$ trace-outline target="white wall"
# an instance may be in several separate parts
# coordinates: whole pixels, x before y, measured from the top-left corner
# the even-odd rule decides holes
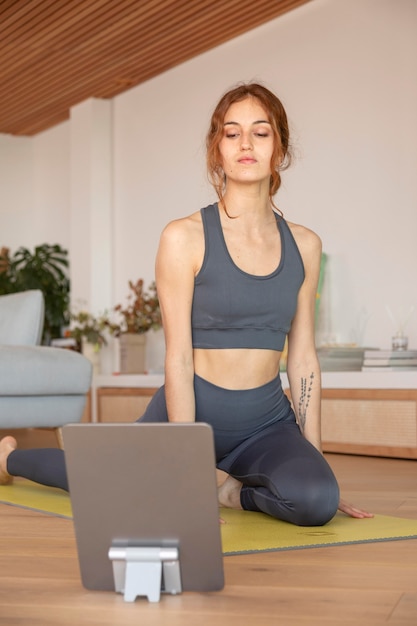
[[[65,247],[69,247],[69,161],[68,124],[60,124],[52,129],[39,134],[34,138],[0,135],[0,246],[8,246],[13,253],[21,245],[31,248],[42,243],[59,243]]]
[[[114,304],[126,298],[128,279],[142,277],[149,281],[154,277],[154,259],[160,232],[168,220],[190,213],[215,198],[205,179],[204,138],[211,111],[222,93],[240,80],[260,80],[281,96],[291,120],[298,159],[284,175],[284,184],[276,199],[288,219],[311,227],[320,234],[329,257],[323,296],[320,338],[388,347],[393,329],[384,305],[388,304],[396,316],[417,305],[417,291],[413,282],[417,258],[415,239],[417,232],[417,120],[417,0],[314,0],[307,4],[113,99],[113,254]],[[40,241],[67,243],[69,168],[69,122],[33,139],[9,138],[0,143],[0,165],[6,163],[6,173],[0,174],[0,245],[16,246],[31,243],[36,233]],[[417,347],[417,309],[407,329],[411,347]],[[25,174],[33,195],[9,183]],[[9,162],[4,155],[4,143],[13,144],[14,160]],[[20,216],[18,221],[9,211],[13,201]]]
[[[33,209],[32,199],[33,179],[33,143],[30,139],[22,137],[14,137],[0,133],[0,248],[5,246],[13,250],[31,239],[31,213]]]
[[[33,160],[34,180],[32,197],[33,211],[30,222],[32,233],[33,245],[41,243],[60,244],[68,250],[70,243],[69,233],[70,219],[70,191],[69,180],[70,162],[69,139],[69,125],[64,123],[37,135],[32,139],[33,149]]]

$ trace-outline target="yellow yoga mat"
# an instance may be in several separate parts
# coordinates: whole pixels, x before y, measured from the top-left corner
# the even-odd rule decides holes
[[[384,541],[402,539],[417,539],[417,520],[378,515],[369,519],[354,519],[338,513],[332,521],[323,527],[300,527],[276,520],[261,513],[221,509],[220,516],[227,522],[221,525],[223,551],[225,555],[241,554],[263,551],[274,551],[339,545],[355,543]],[[60,490],[42,486],[19,478],[11,485],[0,487],[0,502],[68,518],[73,517],[69,495]]]
[[[0,502],[15,505],[22,507],[63,517],[72,518],[72,509],[69,495],[65,492],[59,489],[42,486],[28,480],[18,478],[10,485],[0,486]]]
[[[388,516],[377,515],[373,518],[361,519],[353,519],[339,512],[326,526],[316,527],[300,527],[274,519],[264,514],[246,511],[239,511],[228,509],[221,509],[221,516],[227,523],[221,526],[224,554],[240,554],[261,551],[271,551],[330,546],[357,543],[417,538],[417,520],[412,520]]]

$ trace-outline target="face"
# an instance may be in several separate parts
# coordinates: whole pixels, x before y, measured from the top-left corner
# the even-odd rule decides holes
[[[272,129],[265,111],[256,99],[248,98],[230,106],[225,116],[224,123],[224,133],[219,145],[223,168],[227,181],[246,182],[260,182],[264,180],[269,184],[271,169],[271,158],[274,146],[274,138]]]

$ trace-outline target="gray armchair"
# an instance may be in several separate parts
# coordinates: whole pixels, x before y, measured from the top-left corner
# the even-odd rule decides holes
[[[68,423],[77,422],[81,420],[91,382],[92,368],[90,361],[78,353],[66,349],[40,346],[44,320],[44,302],[42,293],[39,289],[13,294],[0,296],[0,429],[39,428],[49,428],[58,429]]]

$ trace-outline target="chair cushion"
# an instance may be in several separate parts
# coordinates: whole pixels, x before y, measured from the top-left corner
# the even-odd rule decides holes
[[[57,395],[55,396],[24,396],[16,397],[8,396],[0,397],[0,428],[4,430],[22,428],[58,428],[63,426],[68,423],[79,422],[82,418],[87,396],[85,395]]]
[[[36,396],[71,395],[86,394],[90,388],[92,372],[92,366],[89,360],[77,352],[65,349],[41,346],[4,346],[0,347],[0,396]]]
[[[44,302],[43,293],[39,290],[29,290],[27,291],[0,296],[0,345],[36,345],[40,343],[44,324]]]

